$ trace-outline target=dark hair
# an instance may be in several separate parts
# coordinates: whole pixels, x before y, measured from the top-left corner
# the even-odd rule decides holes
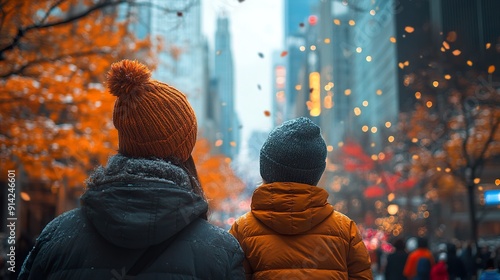
[[[494,269],[495,267],[495,262],[493,258],[488,258],[485,264],[484,270],[485,269]]]
[[[417,240],[417,247],[420,248],[428,248],[428,239],[424,237],[419,237]]]
[[[405,241],[403,239],[399,238],[397,239],[393,242],[393,247],[394,245],[395,249],[401,251],[399,250],[404,250],[405,248]]]

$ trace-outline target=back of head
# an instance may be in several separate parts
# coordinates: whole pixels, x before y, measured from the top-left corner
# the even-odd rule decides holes
[[[457,255],[457,249],[456,245],[452,243],[448,243],[447,246],[447,252],[449,256],[453,256],[453,257]]]
[[[270,134],[260,150],[260,172],[263,179],[266,183],[279,182],[294,182],[312,185],[316,185],[319,181],[326,167],[326,161],[327,151],[325,142],[321,135],[320,128],[309,119],[304,117],[290,120],[275,128]]]
[[[488,258],[485,264],[485,265],[484,269],[495,269],[495,262],[494,258]]]
[[[424,237],[419,237],[417,240],[417,247],[420,248],[428,248],[428,239]]]
[[[405,249],[405,241],[403,239],[399,238],[394,241],[393,246],[394,246],[396,250],[400,251]]]
[[[197,135],[197,123],[194,111],[188,102],[186,96],[175,88],[161,82],[151,79],[151,72],[146,66],[136,61],[123,60],[112,64],[107,79],[108,87],[111,94],[117,97],[113,113],[113,122],[118,131],[119,141],[119,152],[127,157],[156,158],[175,158],[184,163],[189,159],[195,144]]]

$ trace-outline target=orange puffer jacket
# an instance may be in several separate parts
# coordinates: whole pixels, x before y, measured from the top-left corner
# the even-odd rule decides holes
[[[251,212],[245,214],[234,223],[230,231],[237,239],[246,255],[245,268],[248,279],[373,279],[369,255],[360,235],[356,224],[346,216],[334,210],[332,205],[327,202],[328,194],[324,189],[314,186],[296,183],[279,182],[262,185],[256,189],[252,197]]]

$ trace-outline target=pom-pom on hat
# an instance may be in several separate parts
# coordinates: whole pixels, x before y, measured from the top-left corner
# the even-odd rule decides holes
[[[320,128],[309,119],[304,117],[294,119],[290,120],[275,128],[270,134],[260,150],[260,172],[261,176],[266,183],[279,182],[297,182],[312,185],[316,185],[319,181],[326,166],[326,161],[327,151],[325,142],[321,135]]]
[[[165,158],[174,157],[183,161],[187,160],[190,156],[195,144],[197,135],[197,123],[195,114],[185,95],[178,90],[164,83],[151,79],[151,72],[146,66],[136,61],[123,60],[112,64],[107,77],[108,88],[111,94],[117,97],[113,113],[113,123],[118,131],[119,139],[119,153],[131,157],[152,158],[150,157]]]

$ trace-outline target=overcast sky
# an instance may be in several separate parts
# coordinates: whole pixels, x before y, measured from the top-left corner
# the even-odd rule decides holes
[[[242,0],[202,0],[202,20],[203,30],[210,43],[211,54],[215,53],[213,41],[215,34],[217,14],[225,11],[229,19],[235,76],[235,92],[236,109],[243,126],[243,140],[247,139],[252,130],[269,130],[271,126],[271,119],[265,116],[264,111],[270,110],[271,90],[271,69],[272,65],[271,55],[274,50],[282,51],[283,41],[283,0],[247,0],[238,2]],[[263,58],[259,57],[259,53],[263,53]]]

